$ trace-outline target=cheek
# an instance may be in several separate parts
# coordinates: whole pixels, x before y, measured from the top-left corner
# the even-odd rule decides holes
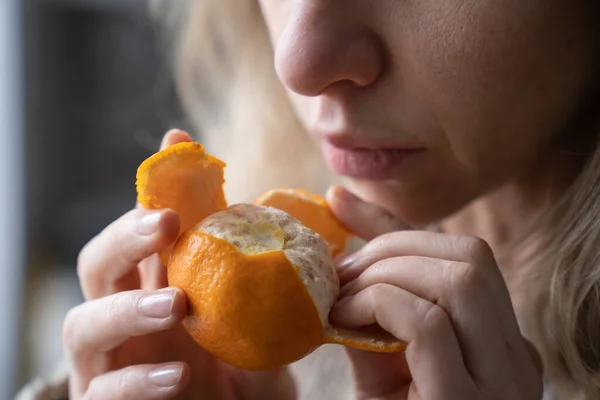
[[[403,37],[400,41],[390,44],[405,103],[413,117],[412,126],[422,124],[421,112],[416,108],[427,109],[437,126],[427,133],[432,142],[444,148],[447,157],[454,159],[457,169],[480,176],[483,181],[506,179],[528,164],[567,122],[587,85],[588,52],[583,30],[578,28],[572,5],[552,0],[534,0],[527,2],[519,0],[453,0],[445,2],[423,0],[392,31],[386,32],[386,37]],[[419,103],[411,109],[411,100],[418,99]],[[385,27],[393,27],[390,19]],[[492,182],[480,182],[486,186]]]

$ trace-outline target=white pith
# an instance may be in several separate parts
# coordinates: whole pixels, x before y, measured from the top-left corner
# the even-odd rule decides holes
[[[275,208],[258,206],[250,204],[237,204],[229,207],[206,218],[194,229],[230,242],[245,254],[258,254],[269,251],[282,250],[297,272],[307,289],[317,309],[321,321],[324,328],[329,327],[328,316],[331,308],[339,292],[339,281],[328,246],[318,234],[303,225],[299,221],[288,214]]]

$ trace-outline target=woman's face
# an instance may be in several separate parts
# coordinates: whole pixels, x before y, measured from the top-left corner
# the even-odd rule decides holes
[[[360,196],[413,223],[430,222],[451,214],[475,198],[514,179],[550,152],[550,142],[563,128],[576,111],[593,77],[592,40],[583,0],[259,0],[272,39],[278,76],[288,91],[298,115],[308,131],[320,141],[325,159],[334,171],[350,178]]]

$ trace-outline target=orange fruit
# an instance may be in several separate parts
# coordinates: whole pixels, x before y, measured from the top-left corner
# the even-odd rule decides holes
[[[349,239],[352,235],[350,231],[334,216],[329,206],[324,198],[318,195],[310,193],[304,190],[294,189],[274,189],[265,193],[255,200],[254,204],[278,208],[292,215],[301,221],[304,225],[320,234],[329,245],[331,251],[334,257],[343,252]]]
[[[335,218],[326,205],[304,191],[277,191],[284,196],[262,195],[257,203],[275,204],[292,212],[273,207],[254,204],[238,204],[227,207],[222,191],[224,163],[207,154],[199,144],[181,143],[160,152],[141,165],[138,171],[138,190],[140,203],[172,208],[182,215],[183,232],[172,249],[167,267],[168,285],[180,287],[188,297],[189,311],[182,324],[192,338],[203,348],[216,357],[236,367],[252,370],[271,369],[291,363],[307,355],[323,344],[334,343],[376,352],[392,352],[404,350],[407,345],[377,327],[367,330],[348,330],[332,326],[329,321],[329,311],[339,295],[339,282],[333,259],[332,243],[340,248],[350,234]],[[313,218],[307,209],[322,217]],[[299,193],[302,201],[292,201]]]

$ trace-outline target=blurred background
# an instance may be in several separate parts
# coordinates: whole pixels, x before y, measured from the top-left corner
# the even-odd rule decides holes
[[[181,111],[172,81],[167,45],[157,24],[151,20],[146,0],[0,0],[0,395],[0,399],[10,399],[23,384],[35,376],[50,374],[61,359],[61,324],[68,309],[82,301],[76,277],[76,258],[81,247],[105,226],[132,207],[135,201],[135,171],[140,162],[156,150],[164,132],[173,127],[190,128]]]

